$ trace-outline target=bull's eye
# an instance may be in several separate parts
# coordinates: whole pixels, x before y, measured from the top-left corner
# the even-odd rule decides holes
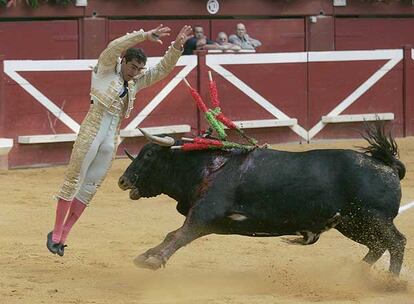
[[[151,157],[152,153],[152,151],[148,151],[145,156],[145,158],[147,158]]]

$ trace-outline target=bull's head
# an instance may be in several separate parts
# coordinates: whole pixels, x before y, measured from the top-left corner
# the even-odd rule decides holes
[[[166,169],[168,165],[170,152],[171,152],[169,147],[173,145],[175,141],[173,138],[166,136],[164,137],[151,135],[146,131],[139,129],[150,142],[144,146],[136,158],[126,151],[127,156],[132,160],[132,162],[120,178],[118,184],[122,190],[130,190],[130,198],[133,200],[137,200],[141,197],[151,197],[162,193],[162,185],[168,177],[168,173]]]

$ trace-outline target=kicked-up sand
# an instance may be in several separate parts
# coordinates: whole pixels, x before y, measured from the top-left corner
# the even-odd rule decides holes
[[[50,254],[45,245],[46,235],[53,227],[55,207],[52,197],[62,181],[65,167],[0,171],[0,304],[24,303],[37,304],[44,303],[75,304],[110,303],[169,304],[173,303],[198,304],[270,304],[328,303],[343,304],[359,303],[368,304],[414,304],[414,207],[397,216],[396,225],[408,239],[401,279],[397,280],[388,275],[389,256],[388,252],[371,268],[360,262],[367,251],[365,247],[345,238],[335,230],[326,232],[316,244],[308,246],[289,245],[282,238],[257,238],[210,235],[197,240],[176,252],[168,262],[165,268],[155,271],[137,268],[133,263],[134,258],[148,249],[159,244],[167,233],[181,226],[184,219],[175,209],[176,202],[166,196],[131,201],[126,193],[117,187],[117,180],[129,163],[129,159],[115,160],[108,177],[70,235],[64,257]],[[414,138],[398,139],[401,157],[407,168],[407,174],[402,183],[403,194],[402,205],[414,201]],[[272,146],[278,149],[296,151],[314,148],[350,148],[366,144],[360,140],[327,142],[301,145],[295,144]]]

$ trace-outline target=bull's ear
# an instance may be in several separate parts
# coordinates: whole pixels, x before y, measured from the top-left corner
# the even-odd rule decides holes
[[[172,147],[170,146],[174,145],[175,141],[172,137],[167,136],[163,137],[153,135],[140,128],[138,128],[146,138],[149,141],[153,143],[157,144],[161,146]]]
[[[130,161],[134,161],[135,157],[130,154],[125,148],[124,151],[125,153],[128,157],[129,158],[132,160]]]

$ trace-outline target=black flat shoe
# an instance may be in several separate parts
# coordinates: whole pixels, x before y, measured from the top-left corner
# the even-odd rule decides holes
[[[58,253],[59,249],[61,244],[57,243],[54,243],[52,239],[53,231],[50,231],[47,236],[47,240],[46,245],[49,251],[54,254]]]
[[[66,245],[64,245],[59,243],[58,245],[59,245],[58,247],[57,254],[62,257],[64,254],[64,248],[68,246]]]

